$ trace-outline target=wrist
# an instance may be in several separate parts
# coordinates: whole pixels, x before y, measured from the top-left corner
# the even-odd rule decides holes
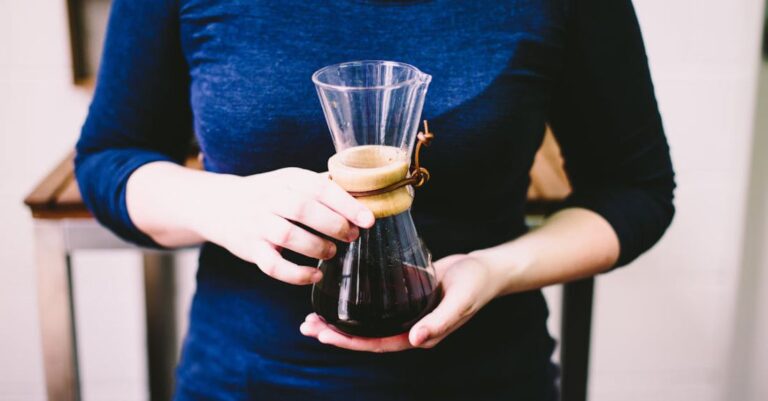
[[[535,264],[535,255],[529,248],[522,246],[514,241],[513,242],[490,248],[473,251],[469,255],[477,260],[488,269],[497,296],[501,296],[532,289],[528,279]]]
[[[183,211],[181,220],[185,222],[188,229],[207,241],[214,241],[217,229],[221,224],[222,214],[230,211],[237,210],[233,203],[237,200],[232,196],[236,191],[236,187],[241,183],[242,177],[232,175],[207,172],[194,171],[195,177],[189,180],[186,206]]]

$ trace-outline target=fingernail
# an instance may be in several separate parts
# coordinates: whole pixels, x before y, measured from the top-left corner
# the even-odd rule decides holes
[[[332,243],[328,246],[327,246],[324,252],[324,259],[329,259],[333,257],[336,253],[336,248],[335,244]]]
[[[373,213],[369,210],[366,210],[359,212],[356,219],[358,225],[365,227],[369,226],[373,223],[374,219]]]
[[[316,283],[322,280],[323,276],[322,272],[318,270],[311,275],[311,281],[314,283]]]
[[[421,327],[417,329],[415,337],[415,344],[413,345],[417,346],[420,345],[426,341],[428,336],[429,335],[428,330],[423,327]]]
[[[307,315],[306,319],[305,317],[305,322],[316,322],[320,320],[318,316],[314,313],[310,313],[312,314]]]
[[[359,230],[357,227],[353,226],[349,231],[347,235],[347,238],[349,242],[351,242],[355,240],[359,237]]]

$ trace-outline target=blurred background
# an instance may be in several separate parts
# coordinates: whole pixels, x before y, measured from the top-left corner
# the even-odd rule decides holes
[[[635,0],[677,175],[677,216],[659,245],[631,265],[596,279],[588,388],[589,400],[768,400],[768,282],[768,65],[762,55],[766,14],[764,0]],[[0,301],[0,400],[46,400],[46,394],[38,310],[35,232],[32,216],[22,199],[72,150],[88,108],[109,0],[0,0]],[[149,394],[144,285],[141,254],[133,249],[73,251],[71,258],[81,388],[84,400],[148,400]],[[195,250],[187,250],[178,257],[174,290],[168,293],[178,301],[174,325],[183,334],[189,300],[194,288]],[[559,332],[561,287],[546,289],[552,312],[552,332]]]

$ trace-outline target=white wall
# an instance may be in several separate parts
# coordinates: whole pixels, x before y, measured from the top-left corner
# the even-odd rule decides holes
[[[742,259],[747,181],[749,170],[763,0],[722,1],[718,0],[635,0],[644,33],[653,74],[677,173],[677,216],[662,243],[630,266],[600,278],[597,286],[590,389],[591,400],[742,400],[737,398],[720,398],[727,378],[736,290]]]
[[[768,112],[768,62],[764,62],[761,71],[756,121],[756,128],[751,165],[751,176],[749,184],[749,196],[746,213],[743,265],[737,289],[736,313],[733,320],[730,356],[727,367],[730,373],[728,386],[724,390],[727,399],[756,401],[768,399],[768,384],[765,380],[768,376],[768,344],[765,340],[768,336],[768,245],[768,185]]]
[[[678,216],[662,244],[632,265],[599,279],[597,286],[590,389],[591,400],[733,400],[726,373],[735,363],[728,358],[742,333],[734,333],[735,307],[747,301],[736,298],[744,239],[756,75],[761,0],[636,0],[678,176]],[[0,400],[45,400],[36,312],[31,220],[20,200],[54,163],[72,147],[87,108],[88,94],[71,86],[65,1],[0,0],[0,172],[0,313]],[[133,252],[77,254],[74,259],[85,400],[144,400],[146,395],[140,260]],[[190,283],[193,255],[187,255],[183,281]],[[755,295],[765,313],[768,301]],[[759,379],[749,381],[759,395]],[[759,357],[753,365],[764,368]],[[760,333],[767,333],[763,319]]]
[[[37,320],[31,220],[21,201],[34,182],[41,178],[71,147],[85,113],[88,97],[86,93],[73,89],[70,84],[67,26],[64,19],[66,2],[62,1],[28,0],[2,0],[0,4],[0,172],[0,269],[0,400],[44,400],[44,392]]]

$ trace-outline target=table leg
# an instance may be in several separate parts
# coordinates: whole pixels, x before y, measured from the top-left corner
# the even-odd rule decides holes
[[[170,253],[152,252],[144,252],[144,271],[145,301],[148,356],[148,366],[150,401],[166,401],[171,399],[174,385],[174,371],[177,359],[175,289],[174,255]]]
[[[583,401],[587,399],[589,361],[593,299],[594,277],[584,279],[564,284],[562,311],[561,344],[561,364],[562,368],[561,389],[561,401]]]
[[[35,221],[35,246],[37,270],[38,300],[46,389],[48,400],[65,401],[77,401],[81,400],[78,365],[74,308],[72,286],[70,257],[67,251],[62,225],[57,222],[49,221]]]

